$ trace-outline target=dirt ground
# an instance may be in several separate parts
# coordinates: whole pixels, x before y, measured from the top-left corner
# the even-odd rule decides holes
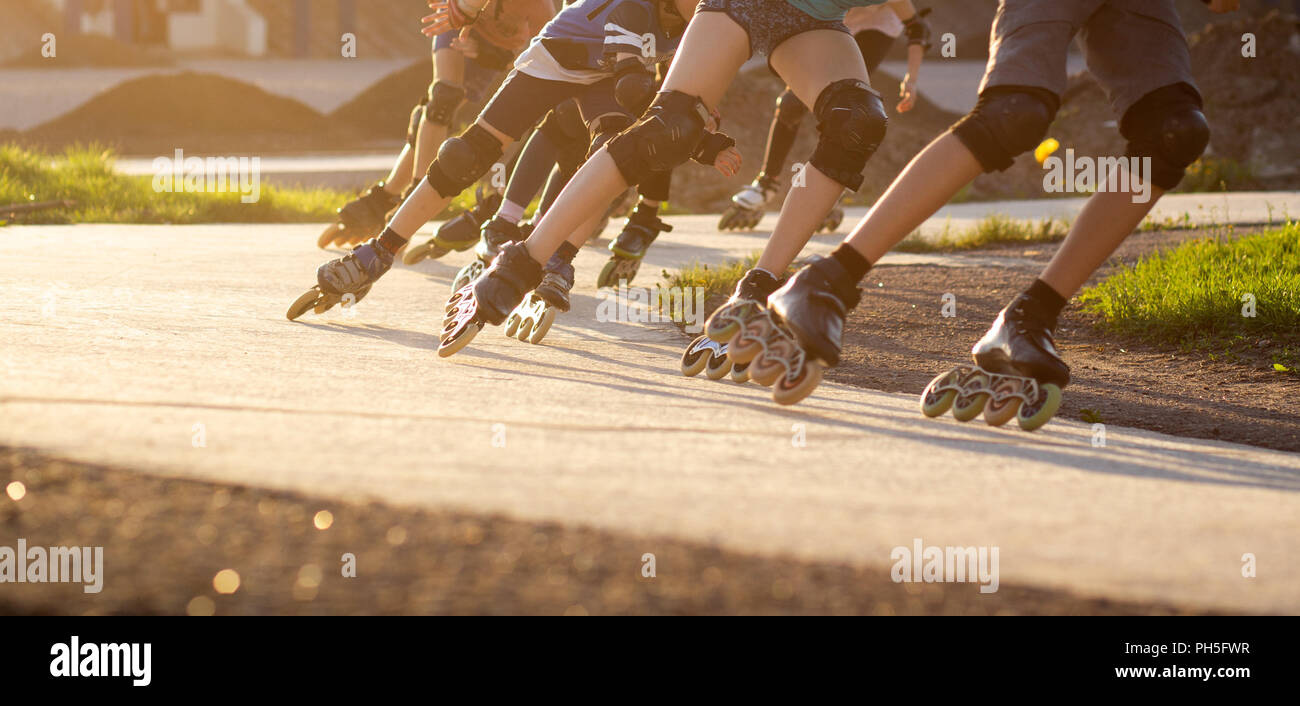
[[[1180,436],[1223,440],[1288,451],[1300,451],[1300,377],[1272,370],[1270,352],[1280,346],[1300,344],[1300,332],[1293,341],[1249,340],[1234,350],[1234,359],[1211,360],[1205,351],[1185,351],[1176,346],[1118,338],[1108,333],[1072,300],[1061,317],[1055,341],[1073,372],[1059,415],[1064,418],[1148,429]],[[982,336],[1000,309],[1030,283],[1057,248],[1055,244],[997,248],[966,253],[1025,258],[1024,268],[1007,269],[979,267],[883,266],[872,270],[864,281],[864,299],[845,325],[843,360],[827,379],[885,391],[919,393],[934,376],[969,357],[969,347]],[[1116,254],[1116,260],[1094,275],[1093,282],[1105,277],[1117,262],[1130,262],[1154,249],[1204,234],[1198,231],[1158,231],[1132,235]],[[946,292],[955,295],[956,317],[942,318],[940,297]]]
[[[1189,612],[1170,605],[1125,603],[1084,598],[1057,591],[1001,585],[996,593],[983,594],[972,583],[892,583],[886,564],[871,569],[734,553],[695,543],[452,513],[423,511],[362,502],[342,503],[268,491],[162,478],[48,458],[32,451],[0,447],[0,487],[21,481],[27,493],[18,501],[0,494],[0,534],[31,546],[103,546],[105,571],[102,593],[84,594],[81,584],[5,584],[0,591],[0,615],[179,615],[492,614],[597,615],[667,614],[1028,615],[1169,615]],[[214,577],[227,569],[239,574],[236,592],[222,595],[214,589]],[[356,557],[355,578],[341,575],[345,552]],[[643,554],[654,554],[654,577],[643,575]],[[333,515],[327,529],[317,529],[316,516],[323,509]]]

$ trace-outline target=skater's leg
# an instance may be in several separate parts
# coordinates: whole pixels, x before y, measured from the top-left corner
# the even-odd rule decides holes
[[[757,266],[778,275],[785,270],[807,243],[808,238],[817,230],[846,187],[855,189],[861,184],[861,171],[884,135],[887,119],[879,97],[870,92],[867,73],[856,44],[848,34],[830,30],[819,30],[799,34],[780,44],[772,54],[771,63],[801,101],[813,105],[822,135],[817,150],[802,174],[804,185],[790,190],[773,232]]]
[[[704,12],[695,16],[686,31],[662,89],[698,98],[707,107],[715,110],[735,74],[749,57],[749,38],[744,29],[728,16],[717,12]],[[545,262],[558,247],[595,214],[608,207],[608,204],[630,185],[607,147],[594,154],[574,176],[526,242],[529,254],[539,262]],[[619,139],[636,139],[634,127]]]
[[[419,126],[412,169],[413,178],[418,179],[422,177],[436,156],[440,145],[448,138],[457,109],[464,102],[465,92],[464,85],[466,68],[464,55],[457,49],[452,49],[449,44],[444,48],[436,48],[433,55],[434,79],[430,86],[424,114]]]
[[[786,161],[793,146],[801,123],[809,111],[805,104],[799,99],[791,89],[787,88],[778,97],[766,145],[764,161],[758,179],[765,177],[775,180],[781,179]]]

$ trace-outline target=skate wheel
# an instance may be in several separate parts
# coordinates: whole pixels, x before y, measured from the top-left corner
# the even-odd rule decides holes
[[[513,338],[518,330],[521,322],[521,316],[517,313],[513,313],[508,317],[504,327],[504,333],[506,337]]]
[[[403,265],[412,266],[427,258],[436,246],[431,241],[422,244],[411,246],[405,252],[402,259]]]
[[[764,342],[770,334],[765,318],[757,317],[740,327],[728,343],[728,352],[734,363],[748,363],[754,360],[764,349]],[[751,378],[758,379],[751,370]]]
[[[514,337],[521,341],[527,341],[532,332],[534,325],[534,320],[530,317],[524,317],[520,323],[515,336]]]
[[[733,364],[732,370],[730,376],[731,380],[738,384],[744,384],[751,380],[749,372],[750,364]]]
[[[320,297],[315,304],[313,311],[317,315],[323,314],[341,301],[341,298],[333,295],[322,293]]]
[[[440,342],[437,353],[441,357],[449,357],[463,350],[483,328],[483,322],[471,321],[465,326],[444,331],[444,335],[440,338]],[[451,322],[450,325],[454,326],[457,322]]]
[[[528,338],[528,342],[535,345],[540,344],[550,329],[557,315],[557,310],[549,306],[545,308],[533,330],[532,334]]]
[[[787,368],[783,361],[766,351],[765,351],[753,359],[749,366],[749,376],[752,381],[764,387],[771,387],[787,373]]]
[[[698,336],[684,351],[681,358],[681,370],[683,375],[687,377],[693,377],[703,371],[712,354],[712,350],[707,344],[709,340],[707,336]]]
[[[319,248],[324,249],[328,248],[338,236],[338,232],[341,226],[337,223],[333,223],[327,227],[318,238],[317,244]]]
[[[973,419],[981,413],[990,395],[987,391],[988,377],[982,373],[977,373],[966,380],[966,385],[971,385],[976,380],[981,380],[980,391],[968,395],[959,393],[952,403],[952,416],[959,421],[965,422]]]
[[[317,287],[313,287],[298,298],[291,304],[286,313],[287,320],[293,321],[305,314],[308,309],[314,308],[318,300],[322,297],[322,293]]]
[[[1018,423],[1023,430],[1032,431],[1046,424],[1056,413],[1059,409],[1063,395],[1061,388],[1053,383],[1047,383],[1039,385],[1039,394],[1037,400],[1032,404],[1027,403],[1020,405],[1017,415]]]
[[[773,386],[773,400],[780,405],[793,405],[808,397],[816,388],[822,380],[823,368],[818,362],[808,361],[796,377],[783,376],[778,379]]]
[[[1001,426],[1016,417],[1022,400],[1019,396],[1022,388],[1022,382],[1008,378],[1000,381],[991,391],[991,396],[985,406],[984,413],[984,421],[991,426]]]
[[[724,350],[719,352],[711,352],[706,359],[706,364],[704,370],[706,377],[711,380],[719,380],[729,374],[734,366]]]
[[[943,373],[935,377],[927,386],[921,396],[921,410],[927,417],[937,417],[942,415],[950,409],[957,394],[957,389],[944,389],[939,392],[939,388],[949,388],[954,385],[958,376],[958,371],[954,369]]]

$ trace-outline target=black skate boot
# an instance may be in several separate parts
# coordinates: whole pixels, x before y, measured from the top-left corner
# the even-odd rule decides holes
[[[838,364],[842,343],[842,329],[847,314],[859,303],[860,293],[854,281],[840,263],[833,258],[816,258],[807,266],[795,274],[785,285],[770,296],[768,302],[776,316],[795,335],[800,345],[812,359],[819,361],[828,368]]]
[[[356,247],[350,254],[321,265],[317,272],[318,284],[297,299],[291,306],[286,315],[289,320],[295,320],[309,309],[313,309],[317,315],[342,302],[346,308],[356,304],[367,295],[374,283],[392,267],[393,255],[374,238]]]
[[[659,219],[656,212],[638,207],[627,220],[622,231],[608,248],[614,254],[598,275],[597,288],[618,286],[622,280],[630,283],[634,278],[649,247],[661,232],[672,232],[673,227]]]
[[[513,243],[504,247],[488,268],[475,280],[454,292],[446,307],[438,354],[442,357],[450,356],[463,349],[486,324],[500,325],[523,300],[525,296],[541,283],[543,276],[543,267],[532,258],[522,243]]]
[[[383,229],[389,212],[401,204],[402,199],[385,191],[385,183],[381,181],[370,188],[365,194],[337,209],[336,222],[327,227],[318,239],[318,246],[323,249],[335,245],[352,245],[377,236]]]
[[[1031,431],[1044,425],[1059,410],[1063,388],[1067,386],[1070,378],[1068,366],[1062,361],[1055,347],[1052,335],[1056,322],[1052,316],[1045,315],[1031,296],[1022,293],[1000,312],[992,327],[972,348],[973,365],[958,366],[934,378],[922,394],[921,405],[924,415],[936,417],[951,409],[954,417],[960,421],[968,421],[982,413],[988,425],[999,426],[1016,417],[1022,429]]]

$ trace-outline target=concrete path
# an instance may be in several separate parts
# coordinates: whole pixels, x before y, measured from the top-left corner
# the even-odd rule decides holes
[[[997,546],[1001,582],[1069,589],[1082,594],[1249,611],[1299,611],[1300,456],[1110,426],[1104,447],[1093,446],[1094,430],[1078,422],[1056,421],[1034,434],[922,417],[913,395],[885,394],[827,383],[797,408],[777,408],[763,387],[681,377],[677,358],[687,340],[670,325],[598,320],[593,278],[605,257],[594,247],[579,255],[575,305],[539,347],[521,343],[487,328],[469,350],[449,360],[436,357],[437,329],[451,278],[468,253],[393,271],[359,306],[290,324],[282,312],[310,284],[324,255],[312,245],[320,226],[85,226],[0,229],[0,341],[0,442],[147,473],[294,490],[328,498],[364,499],[586,525],[643,536],[651,553],[657,537],[681,538],[757,554],[833,560],[888,571],[895,546]],[[645,278],[696,257],[708,260],[743,254],[761,245],[757,235],[716,236],[703,216],[681,224],[652,251]],[[1240,576],[1245,553],[1258,557],[1258,578]]]

